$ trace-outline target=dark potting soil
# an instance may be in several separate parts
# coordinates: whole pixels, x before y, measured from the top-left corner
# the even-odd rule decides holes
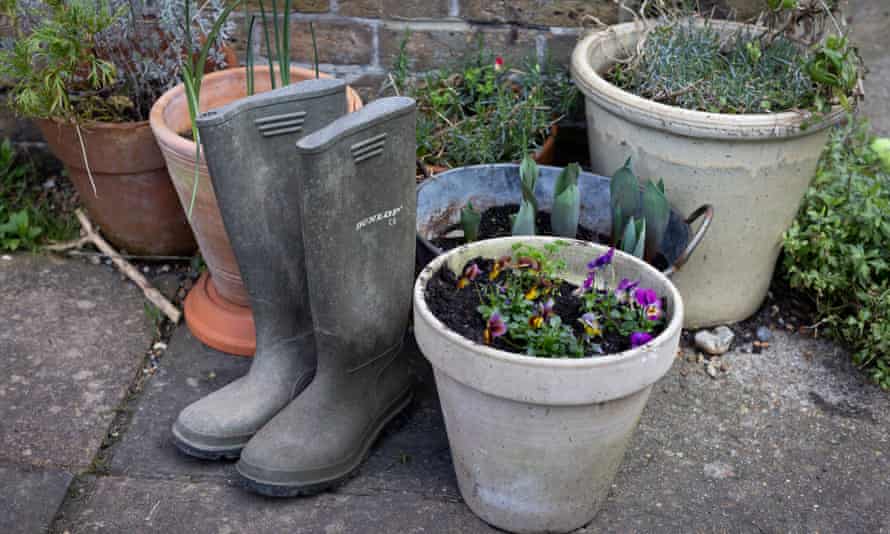
[[[479,240],[500,237],[512,236],[512,227],[510,216],[518,212],[519,204],[508,204],[491,207],[485,210],[482,214],[479,232]],[[610,242],[610,237],[598,234],[583,226],[579,225],[576,239],[606,244]],[[433,244],[444,251],[452,249],[465,244],[464,237],[438,237],[431,240]],[[540,235],[552,235],[552,228],[550,222],[550,213],[538,212],[536,219],[536,229]],[[460,228],[460,225],[454,225],[446,230],[443,235]]]
[[[430,278],[425,293],[425,299],[432,313],[450,329],[470,340],[484,345],[483,333],[487,323],[477,309],[480,304],[480,288],[503,281],[505,274],[501,274],[493,282],[487,279],[494,265],[494,260],[478,257],[467,262],[461,272],[471,263],[475,263],[482,270],[476,280],[460,290],[457,286],[458,278],[449,268],[444,266]],[[578,287],[568,282],[563,282],[553,296],[554,300],[554,311],[562,320],[564,324],[571,325],[576,336],[580,337],[583,333],[583,327],[579,321],[582,314],[582,299],[572,293]],[[604,336],[599,342],[605,354],[614,354],[631,348],[629,339],[614,332],[604,332]],[[523,354],[522,350],[510,344],[504,339],[508,336],[493,338],[491,347],[509,352]],[[588,354],[593,358],[599,354]]]

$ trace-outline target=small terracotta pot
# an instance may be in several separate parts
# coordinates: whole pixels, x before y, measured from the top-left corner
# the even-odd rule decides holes
[[[210,272],[209,283],[222,299],[243,308],[242,321],[252,321],[247,293],[242,281],[236,260],[225,230],[203,153],[199,165],[199,183],[190,222],[202,254]],[[191,202],[195,172],[195,142],[179,134],[190,131],[191,126],[184,86],[180,84],[165,93],[151,108],[150,124],[164,157],[183,208],[187,210]],[[211,73],[203,77],[200,98],[200,110],[204,111],[225,105],[246,95],[247,68],[239,67]],[[254,351],[253,324],[248,330],[243,323],[230,329],[250,333],[250,339],[246,349],[235,352],[231,342],[218,340],[214,331],[209,330],[198,333],[199,325],[219,325],[219,322],[205,320],[191,321],[186,313],[187,324],[196,336],[211,347],[249,356]],[[270,91],[269,66],[255,66],[255,92]],[[290,72],[292,83],[314,78],[314,71],[292,66]],[[355,111],[362,107],[361,99],[354,89],[347,87],[348,111]],[[211,310],[213,306],[194,306],[195,310]],[[320,77],[331,77],[323,72]],[[226,315],[233,316],[230,310]]]
[[[100,227],[104,236],[117,247],[130,253],[149,255],[189,255],[196,249],[195,241],[167,171],[164,160],[152,134],[148,121],[121,123],[94,122],[80,126],[84,147],[83,151],[74,125],[56,120],[42,119],[36,121],[53,154],[62,161],[92,221]],[[95,192],[90,181],[84,159],[84,151],[95,185]]]

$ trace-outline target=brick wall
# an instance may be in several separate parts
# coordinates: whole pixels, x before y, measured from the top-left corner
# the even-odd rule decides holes
[[[374,97],[383,78],[392,65],[407,30],[411,33],[407,48],[412,70],[421,72],[442,66],[475,48],[481,40],[485,48],[509,61],[517,61],[530,56],[540,60],[549,57],[566,64],[575,44],[583,21],[590,16],[609,24],[616,22],[622,14],[614,0],[292,0],[291,57],[296,64],[308,65],[313,61],[308,22],[312,20],[316,30],[321,68],[344,78],[361,92],[364,98]],[[749,16],[763,0],[701,0],[706,4],[736,8],[742,17]],[[246,43],[244,14],[235,16],[239,26],[237,46],[243,61]],[[259,22],[254,29],[253,46],[257,57],[262,56],[262,29]],[[247,5],[254,11],[258,11],[258,1],[252,0]]]
[[[486,49],[511,61],[519,61],[527,57],[542,59],[549,55],[559,61],[566,62],[577,38],[582,19],[589,14],[607,23],[617,21],[618,11],[612,0],[294,0],[291,22],[291,58],[296,64],[309,65],[313,57],[308,25],[311,20],[316,30],[321,68],[344,78],[361,92],[364,98],[373,97],[398,53],[400,43],[410,29],[407,50],[413,71],[424,71],[443,66],[477,47],[480,40]],[[239,26],[236,45],[243,61],[246,45],[246,27],[244,15],[238,14],[236,20]],[[262,27],[257,22],[252,40],[255,56],[263,56]],[[248,6],[257,11],[259,4],[255,0]]]
[[[407,49],[413,71],[420,72],[444,66],[476,48],[480,40],[486,49],[512,62],[531,56],[540,60],[548,57],[566,64],[579,35],[582,23],[588,15],[608,24],[618,21],[621,14],[614,0],[292,0],[290,52],[293,63],[309,66],[313,57],[308,22],[313,22],[316,31],[321,69],[344,79],[359,91],[365,100],[373,99],[398,53],[400,43],[409,29],[410,33]],[[26,123],[14,119],[4,105],[0,110],[0,138],[9,137],[20,140],[35,140],[36,131]],[[233,43],[243,63],[246,51],[246,15],[240,9],[231,16],[237,27]],[[749,14],[763,0],[699,0],[704,4],[729,5],[738,9],[743,17]],[[262,58],[262,29],[258,16],[252,42],[256,58]],[[249,12],[259,13],[259,0],[246,0]],[[264,0],[267,10],[272,1]]]

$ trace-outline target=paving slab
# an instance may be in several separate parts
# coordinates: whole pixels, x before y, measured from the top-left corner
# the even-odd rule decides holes
[[[890,52],[890,30],[890,3],[885,0],[850,0],[848,17],[854,43],[859,47],[860,53],[869,71],[864,83],[866,97],[861,107],[862,111],[871,121],[874,131],[879,135],[890,136]]]
[[[826,341],[776,332],[770,348],[759,355],[737,349],[722,357],[728,369],[712,380],[701,363],[681,358],[655,388],[603,511],[585,532],[717,531],[738,532],[890,532],[890,479],[890,396],[867,382],[842,349]],[[103,479],[84,507],[90,515],[77,514],[65,520],[76,526],[103,517],[104,527],[136,528],[135,518],[143,518],[165,493],[187,496],[196,510],[224,509],[216,515],[193,514],[172,502],[182,531],[275,532],[292,519],[317,532],[337,523],[343,532],[447,531],[455,527],[467,532],[488,531],[483,524],[469,522],[456,486],[445,432],[429,368],[411,352],[421,383],[416,401],[382,436],[356,478],[317,499],[266,501],[239,490],[231,464],[193,461],[179,454],[169,440],[169,426],[181,406],[245,372],[249,361],[204,349],[182,327],[175,334],[159,371],[147,388],[126,437],[115,447],[112,465],[113,480]],[[421,516],[399,507],[404,505],[429,507]],[[216,373],[216,383],[201,381],[210,372]],[[120,494],[133,494],[130,505]],[[339,509],[337,502],[357,503]]]
[[[73,477],[68,471],[11,464],[6,465],[0,464],[0,532],[41,533],[47,531],[66,494],[69,485]]]
[[[145,318],[142,293],[107,266],[30,254],[19,254],[0,261],[0,353],[3,359],[3,371],[0,375],[0,462],[63,467],[76,472],[89,466],[101,444],[114,415],[114,410],[121,403],[151,341],[151,330]]]
[[[91,498],[76,516],[64,520],[56,529],[74,534],[99,532],[178,533],[296,533],[328,534],[363,533],[463,533],[490,532],[489,528],[477,518],[461,503],[425,498],[409,492],[396,492],[370,496],[356,494],[326,493],[314,497],[293,499],[273,499],[256,496],[234,487],[210,482],[183,482],[171,480],[147,480],[112,476],[99,478]]]
[[[251,359],[225,354],[206,347],[190,334],[187,328],[180,328],[174,333],[158,370],[148,383],[136,408],[127,433],[113,449],[111,472],[116,475],[157,478],[215,479],[222,482],[235,482],[234,462],[212,462],[195,459],[181,454],[172,443],[171,426],[180,410],[192,402],[247,373]],[[453,498],[458,497],[444,426],[429,366],[424,363],[412,339],[406,349],[418,375],[420,386],[410,407],[387,427],[358,475],[345,484],[344,489],[355,492],[380,490],[416,492]]]

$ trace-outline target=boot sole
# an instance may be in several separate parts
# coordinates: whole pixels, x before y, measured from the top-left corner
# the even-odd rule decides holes
[[[239,458],[242,450],[247,443],[245,442],[228,447],[210,447],[198,445],[189,441],[181,436],[174,425],[172,432],[173,441],[176,447],[183,453],[189,456],[205,460],[235,460]]]
[[[413,398],[413,390],[409,389],[390,405],[366,440],[360,452],[346,470],[324,480],[305,483],[271,483],[254,479],[242,472],[240,462],[235,466],[240,478],[241,485],[248,490],[268,497],[290,497],[314,495],[341,484],[356,475],[359,467],[364,463],[372,446],[376,441],[382,431],[389,422],[409,405]]]

